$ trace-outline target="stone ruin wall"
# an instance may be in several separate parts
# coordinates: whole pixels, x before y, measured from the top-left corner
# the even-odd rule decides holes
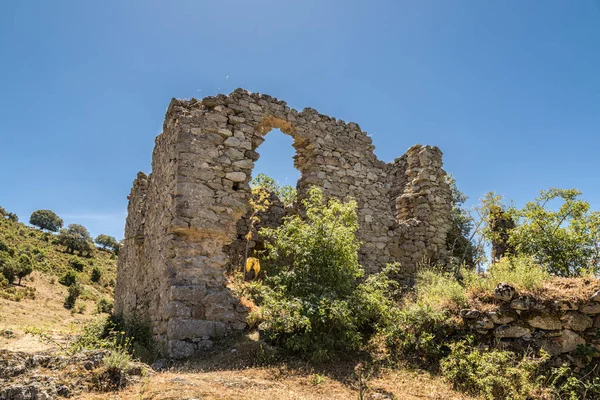
[[[592,346],[600,352],[600,289],[585,299],[576,300],[565,298],[541,298],[517,293],[513,287],[500,283],[494,292],[495,306],[482,310],[476,308],[460,310],[465,328],[472,332],[479,343],[486,343],[490,346],[520,352],[543,349],[555,358],[558,367],[564,360],[569,364],[578,364],[572,356],[579,346],[584,345]]]
[[[152,160],[152,173],[148,176],[140,172],[130,193],[124,245],[119,256],[114,310],[128,320],[136,319],[149,323],[164,355],[183,359],[212,344],[211,338],[244,329],[247,311],[227,287],[226,271],[240,235],[240,220],[249,210],[250,180],[254,162],[260,157],[256,151],[270,130],[276,127],[293,138],[295,151],[294,164],[301,174],[297,187],[300,198],[312,184],[321,187],[326,196],[344,199],[352,196],[358,203],[359,230],[357,234],[362,244],[358,258],[367,271],[376,272],[388,262],[397,261],[402,264],[402,279],[411,279],[420,260],[443,261],[447,258],[445,242],[450,223],[451,194],[442,167],[442,152],[435,147],[417,145],[392,163],[384,163],[376,158],[370,137],[357,125],[323,115],[308,107],[301,112],[290,108],[283,102],[266,95],[254,94],[239,89],[230,94],[190,101],[173,99],[167,111],[163,132],[157,138]]]

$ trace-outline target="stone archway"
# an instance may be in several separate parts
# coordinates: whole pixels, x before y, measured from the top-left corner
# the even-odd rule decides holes
[[[425,257],[437,259],[445,257],[445,237],[449,227],[450,211],[450,193],[441,168],[441,153],[437,148],[417,145],[393,163],[387,164],[376,158],[371,140],[357,125],[323,115],[308,107],[301,112],[288,107],[286,103],[265,95],[253,94],[239,89],[230,94],[188,101],[174,99],[168,109],[162,134],[157,137],[150,176],[139,173],[130,195],[124,247],[119,258],[115,310],[127,319],[139,318],[151,324],[156,339],[166,356],[187,357],[209,343],[210,337],[245,328],[246,311],[226,287],[224,269],[229,258],[223,248],[236,238],[236,223],[248,211],[250,194],[249,179],[258,155],[256,151],[269,130],[276,128],[293,137],[295,151],[294,164],[301,174],[297,187],[300,194],[313,184],[322,188],[326,196],[342,198],[350,196],[357,200],[360,229],[357,235],[362,243],[359,259],[367,271],[375,272],[389,261],[401,261],[407,277],[411,276],[417,261]]]

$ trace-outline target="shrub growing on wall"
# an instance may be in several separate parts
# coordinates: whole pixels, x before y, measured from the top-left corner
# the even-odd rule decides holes
[[[293,216],[286,219],[283,225],[275,229],[265,229],[261,232],[268,240],[267,248],[269,255],[264,264],[268,275],[261,294],[260,313],[261,322],[259,327],[270,341],[296,353],[307,354],[315,360],[326,360],[336,352],[357,349],[363,341],[366,328],[385,323],[391,312],[391,280],[387,278],[386,272],[374,275],[363,281],[364,271],[358,263],[359,242],[355,236],[358,225],[355,201],[343,202],[333,199],[325,202],[320,189],[312,188],[303,204],[305,217]]]

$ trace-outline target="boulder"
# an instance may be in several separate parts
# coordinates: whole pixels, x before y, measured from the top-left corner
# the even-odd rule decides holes
[[[558,330],[562,329],[562,323],[558,318],[553,316],[549,314],[535,314],[526,319],[526,322],[531,326],[535,328],[546,330]]]
[[[494,337],[499,338],[518,338],[522,337],[531,333],[531,329],[518,325],[501,325],[494,330]]]

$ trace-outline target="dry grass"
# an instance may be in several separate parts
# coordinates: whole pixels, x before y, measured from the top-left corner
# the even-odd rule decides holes
[[[315,379],[315,375],[301,371],[276,368],[250,368],[242,370],[232,370],[201,372],[169,372],[156,374],[119,393],[109,394],[87,394],[79,398],[86,400],[113,399],[208,399],[278,400],[283,399],[327,399],[336,400],[357,399],[359,391],[354,382],[345,382],[325,376],[321,382]],[[433,377],[425,373],[402,370],[385,372],[376,378],[368,380],[365,399],[473,399],[468,396],[452,391],[449,386],[439,378]]]
[[[78,331],[81,325],[97,317],[93,313],[96,308],[94,301],[81,301],[77,302],[86,305],[86,310],[82,313],[74,313],[64,308],[64,300],[67,293],[67,288],[57,282],[52,284],[53,277],[36,271],[31,276],[23,279],[23,285],[36,287],[36,296],[34,300],[26,299],[16,302],[0,298],[0,331],[7,329],[15,333],[15,338],[7,338],[0,336],[0,349],[15,351],[40,351],[48,349],[48,345],[24,333],[25,327],[33,327],[42,329],[52,335],[55,340],[61,341],[67,336]]]

